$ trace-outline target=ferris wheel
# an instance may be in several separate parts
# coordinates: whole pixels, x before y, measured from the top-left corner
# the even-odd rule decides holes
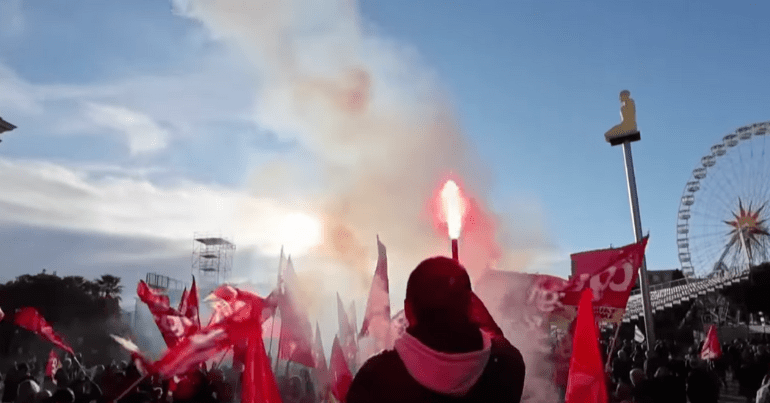
[[[710,152],[701,159],[685,186],[678,211],[677,226],[677,244],[681,266],[685,276],[705,277],[717,273],[744,271],[755,265],[770,261],[770,232],[768,227],[770,215],[770,137],[770,121],[741,127],[711,147]]]

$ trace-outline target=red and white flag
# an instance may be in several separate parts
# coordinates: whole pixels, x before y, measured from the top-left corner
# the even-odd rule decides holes
[[[231,306],[221,323],[227,330],[230,341],[234,347],[234,356],[244,364],[241,402],[246,403],[279,403],[281,399],[273,373],[270,367],[270,361],[266,354],[262,336],[262,326],[264,319],[270,316],[264,312],[272,309],[270,298],[264,299],[253,293],[228,286],[223,286],[214,291],[214,295],[221,297],[223,302]]]
[[[169,297],[151,288],[142,280],[140,280],[137,286],[137,294],[141,301],[145,303],[153,314],[154,315],[172,315],[179,316],[180,312],[170,306]]]
[[[643,261],[648,237],[644,237],[641,241],[618,248],[580,253],[580,258],[582,274],[574,276],[558,290],[560,296],[560,305],[566,307],[576,307],[580,300],[583,290],[588,289],[593,292],[593,306],[603,308],[594,314],[602,314],[596,318],[603,322],[620,323],[627,304],[630,293],[635,283],[638,271]]]
[[[288,257],[283,276],[283,291],[277,300],[281,315],[281,328],[279,346],[279,358],[299,363],[311,368],[315,365],[312,352],[312,328],[308,319],[297,277],[290,257]]]
[[[171,306],[167,296],[151,288],[142,280],[140,280],[137,287],[137,295],[148,307],[160,332],[167,346],[172,347],[177,344],[179,340],[196,330],[193,326],[193,322]]]
[[[383,349],[391,348],[390,331],[390,319],[391,321],[389,294],[389,287],[386,249],[377,235],[378,259],[377,264],[371,286],[365,314],[360,332],[359,337],[372,336],[376,339]]]
[[[337,293],[337,305],[339,330],[338,331],[340,344],[349,365],[351,366],[356,365],[357,347],[355,331],[348,317],[339,293]]]
[[[710,325],[707,335],[700,354],[701,359],[708,360],[714,360],[718,359],[722,356],[722,352],[720,343],[718,337],[717,330],[715,325]]]
[[[341,403],[345,403],[347,394],[353,379],[352,374],[345,359],[344,354],[340,345],[339,340],[336,336],[333,342],[333,344],[330,361],[330,366],[329,370],[330,374],[331,391],[333,396]]]
[[[585,289],[582,293],[578,308],[578,314],[575,327],[566,393],[565,403],[608,403],[607,389],[605,383],[605,375],[598,343],[599,337],[594,319],[592,302],[593,296],[591,289]]]
[[[53,348],[51,351],[50,349],[48,360],[45,369],[45,376],[55,381],[54,376],[57,370],[61,367],[61,362],[56,352]]]
[[[35,308],[29,307],[25,307],[18,310],[14,317],[15,324],[34,333],[74,356],[75,354],[73,350],[64,340],[61,336],[54,332],[52,327]]]
[[[199,331],[183,339],[175,345],[166,350],[159,360],[152,364],[151,371],[159,375],[165,379],[196,369],[199,365],[207,360],[216,356],[222,350],[230,346],[231,342],[227,332],[223,325],[219,324]]]

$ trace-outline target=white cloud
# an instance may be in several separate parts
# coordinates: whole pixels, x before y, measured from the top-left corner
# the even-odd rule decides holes
[[[125,135],[131,155],[151,153],[159,151],[167,147],[170,136],[167,130],[160,127],[155,121],[145,114],[122,107],[102,104],[86,103],[84,114],[95,124],[118,132]]]
[[[303,254],[320,242],[321,223],[311,212],[292,209],[274,200],[251,197],[241,191],[189,182],[173,187],[159,187],[147,180],[117,176],[109,176],[96,179],[85,170],[47,162],[0,159],[0,183],[3,189],[0,193],[0,216],[5,221],[19,224],[133,237],[147,237],[170,241],[189,240],[194,232],[216,230],[235,238],[239,244],[254,246],[263,254],[272,255],[278,253],[283,244],[295,254]]]

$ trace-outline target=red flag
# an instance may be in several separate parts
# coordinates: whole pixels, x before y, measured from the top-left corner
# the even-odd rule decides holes
[[[180,374],[196,369],[200,364],[213,357],[222,350],[228,347],[231,343],[229,336],[223,325],[219,324],[199,331],[183,339],[175,345],[167,350],[160,359],[151,365],[151,371],[167,379]]]
[[[592,254],[597,254],[596,262],[602,262],[603,266],[594,266],[594,271],[590,274],[585,272],[578,276],[574,276],[558,292],[562,295],[559,302],[565,306],[577,306],[583,289],[591,289],[593,293],[593,306],[602,306],[599,319],[604,322],[620,323],[631,291],[634,286],[639,268],[643,262],[645,249],[649,238],[645,237],[642,241],[619,248],[600,251],[582,253],[583,259],[589,259]],[[585,267],[580,270],[587,270]]]
[[[59,358],[54,349],[50,350],[48,359],[45,370],[45,376],[51,378],[49,379],[53,379],[56,372],[61,366]]]
[[[224,317],[222,324],[227,330],[231,343],[237,345],[246,344],[245,348],[238,352],[234,351],[234,356],[244,364],[241,402],[246,403],[281,403],[280,395],[263,342],[261,325],[266,316],[264,310],[273,308],[266,305],[272,302],[263,299],[253,293],[228,286],[221,286],[213,293],[222,299],[223,303],[231,305],[231,310],[222,310]]]
[[[182,294],[179,304],[178,310],[181,314],[182,313],[186,312],[186,306],[187,302],[188,294],[187,288],[185,287]]]
[[[36,309],[31,307],[25,307],[16,312],[15,317],[15,324],[19,326],[35,333],[40,337],[52,343],[70,354],[75,355],[73,349],[65,342],[61,336],[55,333],[53,329]]]
[[[174,315],[179,316],[180,312],[170,306],[170,302],[168,296],[162,294],[152,289],[142,280],[140,280],[137,287],[137,294],[141,301],[145,303],[153,314],[154,315]]]
[[[721,346],[718,337],[717,330],[715,325],[710,325],[707,335],[700,354],[701,359],[708,360],[712,360],[719,359],[722,355]]]
[[[314,361],[312,351],[312,329],[306,313],[299,288],[299,283],[293,268],[291,257],[288,257],[283,278],[284,290],[278,301],[281,314],[281,329],[279,345],[279,358],[299,363],[309,367],[314,367]]]
[[[196,283],[194,276],[191,288],[187,296],[187,303],[185,307],[185,311],[182,312],[184,316],[190,319],[200,328],[199,305],[199,300],[198,291]]]
[[[592,302],[593,294],[590,289],[586,289],[582,293],[578,309],[578,313],[573,341],[573,347],[569,371],[565,403],[606,403],[608,399],[602,360],[599,349],[598,341],[599,337],[594,319]]]
[[[2,321],[5,316],[4,311],[3,313],[2,309],[0,309],[0,321]]]
[[[333,342],[329,372],[330,370],[331,391],[334,397],[341,403],[345,403],[347,394],[353,378],[345,359],[344,354],[340,345],[339,340],[336,336]]]
[[[162,335],[167,346],[172,347],[177,344],[180,339],[195,331],[192,321],[170,306],[170,302],[168,296],[162,294],[152,289],[142,280],[140,280],[137,287],[137,294],[142,301],[147,305]]]
[[[355,336],[355,331],[351,325],[343,304],[340,297],[339,293],[337,293],[337,302],[339,333],[339,339],[341,347],[345,355],[348,364],[352,366],[356,363],[357,347]]]

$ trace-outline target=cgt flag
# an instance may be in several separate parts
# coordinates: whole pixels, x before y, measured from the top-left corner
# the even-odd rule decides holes
[[[718,338],[716,326],[711,324],[708,331],[707,336],[700,354],[701,359],[708,360],[712,360],[719,359],[722,355],[720,343]]]
[[[565,403],[608,403],[607,389],[605,383],[605,375],[598,343],[599,336],[595,325],[592,302],[593,293],[589,288],[582,292],[578,310],[573,341],[573,349],[570,363]]]
[[[14,318],[15,324],[36,334],[40,337],[50,342],[58,347],[74,356],[75,354],[72,348],[65,342],[61,336],[54,332],[52,327],[35,308],[29,307],[24,307],[17,311]]]

